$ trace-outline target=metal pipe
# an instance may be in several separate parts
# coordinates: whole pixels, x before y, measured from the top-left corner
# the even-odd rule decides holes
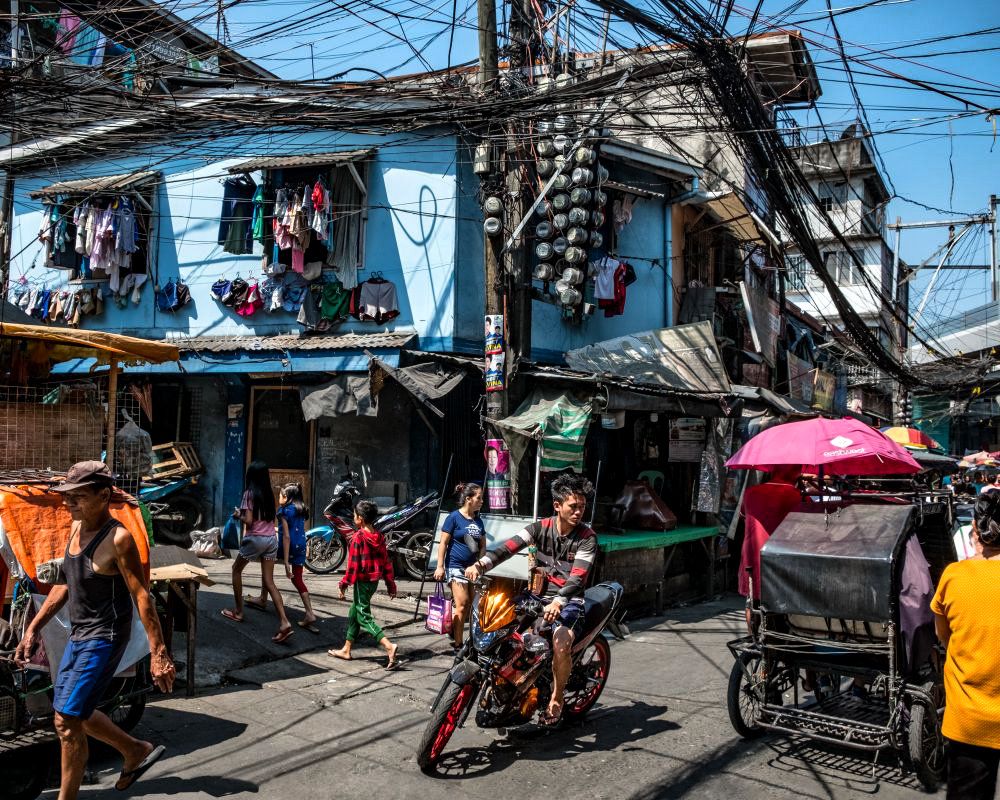
[[[990,200],[991,217],[990,226],[990,238],[991,242],[990,255],[990,263],[992,290],[992,298],[994,302],[1000,299],[1000,277],[997,273],[997,209],[998,199],[996,195],[991,195]]]
[[[596,500],[598,493],[601,472],[603,461],[599,459],[594,486],[594,501],[592,504],[590,518],[588,524],[592,526],[593,524],[596,513]]]
[[[979,216],[973,216],[966,219],[929,222],[907,223],[888,224],[886,227],[893,230],[906,229],[942,227],[947,227],[972,224],[985,224],[991,222],[990,215],[981,215]]]
[[[542,444],[539,440],[536,445],[536,460],[535,481],[533,501],[533,520],[537,520],[539,516],[540,490],[541,461],[542,449]]]
[[[673,292],[672,229],[672,202],[666,201],[664,211],[664,250],[663,254],[664,266],[664,327],[673,327]]]
[[[895,230],[895,236],[893,257],[892,276],[891,280],[892,290],[892,301],[894,305],[897,302],[898,294],[898,289],[900,282],[899,270],[901,229],[898,227],[901,223],[901,218],[897,216],[897,226]]]

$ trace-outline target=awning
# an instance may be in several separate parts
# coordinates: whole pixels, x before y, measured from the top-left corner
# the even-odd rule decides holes
[[[268,170],[303,167],[337,165],[364,161],[373,156],[376,151],[372,149],[357,150],[286,156],[264,156],[245,161],[228,168],[229,174],[247,173],[264,169]]]
[[[704,321],[685,325],[642,332],[604,341],[566,353],[566,362],[573,370],[600,375],[610,375],[654,387],[663,387],[692,392],[729,393],[730,387],[710,322]]]
[[[570,468],[579,471],[583,469],[583,451],[592,411],[592,401],[589,396],[567,394],[549,387],[537,389],[527,398],[513,415],[493,423],[505,433],[504,437],[515,463],[522,458],[530,440],[539,441],[541,449],[541,470],[554,471]]]
[[[425,407],[439,418],[444,418],[444,412],[432,404],[433,400],[441,399],[457,387],[467,372],[462,367],[449,367],[439,362],[426,362],[403,367],[395,367],[368,353],[371,359],[371,382],[375,382],[379,371],[394,379]]]
[[[114,360],[137,362],[159,363],[178,361],[179,349],[173,344],[98,331],[58,328],[43,326],[0,323],[0,336],[47,342],[57,346],[52,360],[88,358],[97,357],[97,361],[105,363]]]
[[[600,153],[602,157],[648,172],[660,175],[674,181],[687,182],[700,177],[700,170],[686,161],[671,156],[659,150],[655,150],[616,138],[611,138],[601,144]]]
[[[205,336],[176,338],[171,341],[183,352],[217,353],[274,352],[309,350],[400,349],[417,337],[414,332],[378,332],[361,334],[349,333],[315,335],[281,334],[254,336]]]
[[[821,412],[813,409],[807,404],[800,400],[775,393],[765,388],[752,386],[734,385],[733,390],[736,396],[740,399],[750,403],[757,403],[762,405],[782,416],[806,418],[820,416]]]
[[[158,171],[141,171],[121,175],[87,178],[55,183],[38,190],[30,192],[29,196],[34,199],[76,194],[115,193],[138,190],[157,181],[160,175]]]
[[[734,192],[729,192],[721,196],[709,199],[703,203],[724,227],[727,227],[736,238],[743,241],[755,241],[763,239],[742,199]]]

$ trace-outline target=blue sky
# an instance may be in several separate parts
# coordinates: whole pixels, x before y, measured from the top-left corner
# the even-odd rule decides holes
[[[947,90],[990,107],[1000,107],[1000,35],[996,32],[975,37],[946,38],[1000,25],[996,0],[886,0],[881,4],[836,15],[848,55],[872,59],[870,65],[854,65],[858,90],[893,185],[899,196],[889,207],[888,218],[907,222],[940,219],[949,216],[917,204],[970,213],[985,213],[991,191],[1000,194],[1000,145],[994,141],[995,127],[983,114],[962,118],[969,109],[957,100],[912,87],[880,70],[887,70],[913,79],[951,84]],[[352,0],[346,5],[300,0],[245,0],[225,12],[231,45],[279,75],[289,79],[328,78],[356,66],[396,74],[463,63],[476,59],[475,0]],[[817,126],[821,119],[835,136],[858,115],[838,56],[824,0],[807,0],[783,19],[774,18],[798,3],[787,0],[764,0],[760,18],[804,31],[824,91],[816,112],[802,112],[798,119],[807,126]],[[923,319],[925,323],[988,302],[988,280],[985,272],[943,271]],[[900,249],[902,257],[913,265],[925,260],[943,241],[947,231],[904,231]],[[582,5],[574,21],[573,42],[580,51],[599,49],[601,12]],[[970,234],[954,259],[963,263],[989,263],[988,238],[984,232]],[[745,29],[753,4],[735,8],[728,29],[736,35]],[[625,45],[643,40],[625,25],[613,25],[611,39]],[[215,18],[204,4],[180,12],[189,18],[196,12],[208,14],[201,25],[215,35]],[[914,281],[911,297],[915,307],[930,276],[929,269]],[[866,0],[831,0],[835,11],[868,5]],[[662,15],[656,0],[634,0],[645,10]],[[372,74],[355,70],[346,77],[365,81]],[[889,48],[897,58],[876,56]],[[250,41],[265,32],[265,41]],[[452,35],[452,14],[458,22]]]

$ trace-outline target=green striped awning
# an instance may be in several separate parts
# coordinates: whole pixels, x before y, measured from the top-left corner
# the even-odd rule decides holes
[[[541,446],[541,470],[556,471],[569,468],[580,472],[583,468],[583,451],[592,411],[591,398],[579,398],[551,389],[537,389],[522,404],[514,414],[494,423],[505,430],[539,441]]]

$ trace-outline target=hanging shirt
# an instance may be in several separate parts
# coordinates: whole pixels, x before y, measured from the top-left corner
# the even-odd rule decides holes
[[[373,321],[379,324],[383,324],[399,316],[396,288],[392,281],[372,279],[361,284],[358,300],[357,318],[362,321]]]
[[[619,260],[606,256],[597,263],[597,272],[595,280],[595,299],[599,300],[614,300],[615,296],[614,278],[615,272],[620,264]]]
[[[263,185],[258,185],[252,199],[252,238],[264,245],[264,189]]]

